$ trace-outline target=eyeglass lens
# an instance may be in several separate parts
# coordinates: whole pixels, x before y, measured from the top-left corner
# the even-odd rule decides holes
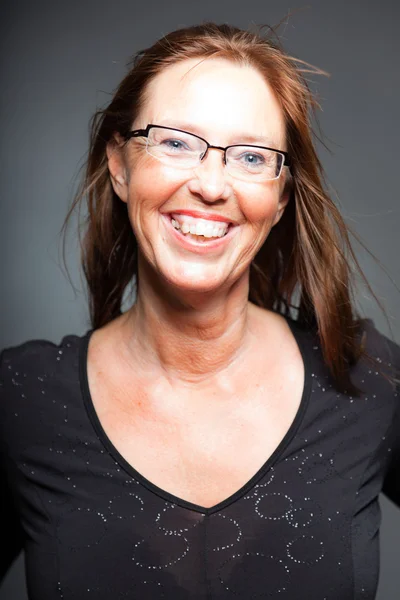
[[[201,139],[190,133],[164,128],[154,127],[149,130],[147,141],[147,149],[148,153],[163,162],[179,168],[190,168],[199,164],[207,150],[207,144]],[[229,172],[233,175],[244,179],[271,180],[279,177],[283,166],[284,156],[275,151],[264,148],[242,145],[229,147],[226,152],[226,165]]]

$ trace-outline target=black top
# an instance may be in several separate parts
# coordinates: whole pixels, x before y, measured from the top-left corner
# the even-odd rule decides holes
[[[152,484],[124,460],[107,437],[95,413],[88,388],[86,362],[90,332],[83,336],[66,336],[58,346],[48,341],[31,341],[3,352],[1,371],[0,429],[3,482],[7,507],[1,511],[4,555],[3,571],[21,548],[25,549],[28,592],[31,600],[135,600],[151,599],[241,600],[277,598],[284,600],[371,600],[375,598],[379,569],[379,529],[381,514],[377,495],[382,491],[400,506],[400,398],[395,388],[364,359],[352,368],[352,380],[365,391],[359,399],[338,392],[323,360],[318,337],[288,319],[304,360],[305,382],[301,404],[294,420],[278,447],[256,474],[237,492],[209,510],[178,498]],[[387,372],[400,369],[400,347],[378,332],[371,321],[366,319],[367,349]]]

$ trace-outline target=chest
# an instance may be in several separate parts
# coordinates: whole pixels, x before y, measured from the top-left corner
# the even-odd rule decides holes
[[[130,393],[125,392],[127,386],[101,382],[92,368],[90,381],[91,397],[100,422],[109,440],[130,465],[151,483],[179,498],[203,507],[211,507],[231,496],[246,484],[261,468],[276,450],[288,431],[298,411],[302,396],[304,381],[304,366],[300,354],[285,367],[271,369],[270,373],[256,371],[250,374],[246,383],[228,391],[209,390],[207,394],[183,391],[173,395],[164,388],[150,389],[140,381],[131,382]]]

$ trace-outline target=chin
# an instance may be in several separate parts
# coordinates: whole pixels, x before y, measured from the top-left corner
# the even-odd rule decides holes
[[[191,292],[196,293],[208,293],[219,290],[225,282],[225,278],[218,276],[214,269],[199,269],[197,265],[186,265],[184,269],[180,269],[178,273],[174,270],[170,270],[162,272],[163,278],[178,292],[187,293]]]

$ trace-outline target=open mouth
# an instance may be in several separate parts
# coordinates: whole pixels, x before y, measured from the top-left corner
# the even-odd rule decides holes
[[[169,217],[172,227],[184,237],[200,243],[205,243],[218,240],[226,236],[231,228],[232,224],[227,222],[215,221],[192,217],[190,218],[183,218],[179,215],[174,214],[170,214]]]

